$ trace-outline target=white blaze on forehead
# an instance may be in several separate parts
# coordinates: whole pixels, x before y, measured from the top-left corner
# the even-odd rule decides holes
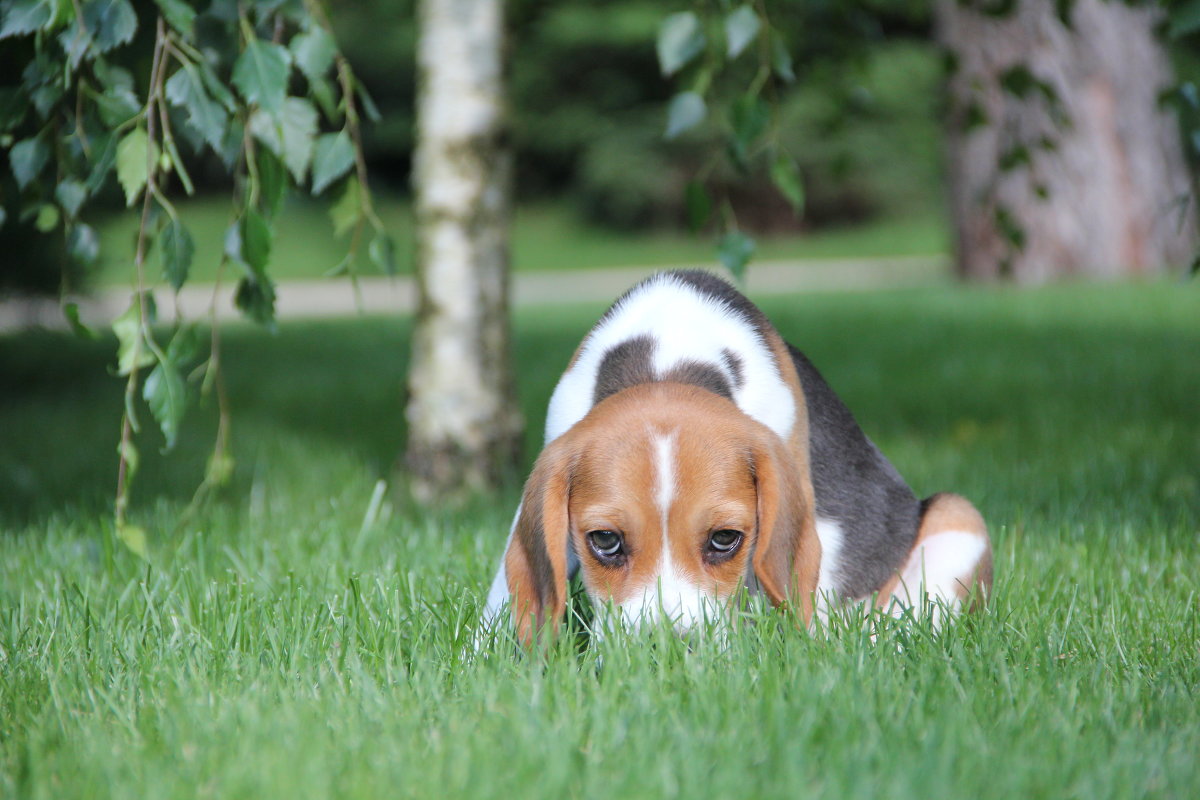
[[[649,582],[641,591],[619,605],[619,611],[623,619],[635,626],[665,615],[680,631],[689,629],[706,616],[706,606],[711,606],[707,616],[715,618],[716,601],[708,596],[678,568],[671,554],[669,521],[670,511],[677,489],[678,464],[675,432],[652,434],[652,452],[654,479],[654,501],[660,513],[662,545],[658,564]]]
[[[655,473],[656,483],[655,498],[660,514],[664,544],[664,553],[669,552],[668,523],[669,512],[675,491],[675,433],[670,434],[659,434],[654,437]]]

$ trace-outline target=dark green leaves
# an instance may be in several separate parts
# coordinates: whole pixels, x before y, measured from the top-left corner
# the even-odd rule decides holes
[[[384,233],[378,233],[372,240],[369,247],[369,254],[372,261],[385,275],[395,275],[397,271],[395,251],[395,244],[391,236]]]
[[[30,34],[42,28],[50,22],[52,14],[52,4],[46,0],[16,0],[6,5],[3,21],[0,25],[0,39]]]
[[[184,0],[155,0],[167,24],[190,39],[193,33],[196,13]]]
[[[61,182],[55,190],[55,198],[66,215],[71,218],[76,217],[87,196],[86,187],[78,180],[68,178]]]
[[[234,65],[232,76],[233,83],[246,101],[250,104],[254,104],[271,113],[276,113],[282,110],[287,90],[287,81],[291,59],[289,51],[281,45],[255,38],[250,40]]]
[[[1200,30],[1200,0],[1186,0],[1186,2],[1175,4],[1174,8],[1169,12],[1169,26],[1168,31],[1171,38],[1182,38]]]
[[[15,144],[10,151],[9,158],[13,174],[19,188],[24,188],[37,178],[47,162],[49,155],[49,147],[39,137],[21,141]]]
[[[731,138],[731,151],[737,164],[745,168],[748,164],[750,152],[755,142],[765,131],[770,118],[768,108],[761,98],[751,94],[746,94],[734,101],[730,110]]]
[[[721,239],[718,246],[718,258],[725,267],[739,282],[743,279],[746,267],[755,249],[755,240],[737,230],[726,233]]]
[[[199,68],[191,63],[187,63],[166,81],[165,91],[169,102],[187,113],[188,125],[218,152],[228,123],[228,114],[223,106],[211,98],[205,87]]]
[[[799,168],[789,154],[779,152],[773,160],[770,167],[770,177],[774,185],[792,207],[793,213],[798,216],[802,215],[804,204],[804,193]]]
[[[668,107],[668,116],[665,134],[666,139],[673,139],[702,122],[706,116],[707,110],[704,99],[696,92],[689,91],[679,93],[673,97]]]
[[[708,222],[712,214],[712,202],[703,184],[698,179],[689,182],[686,188],[685,199],[689,227],[694,232],[700,232]]]
[[[175,364],[165,360],[159,362],[146,378],[143,389],[143,396],[155,420],[159,425],[165,439],[167,450],[173,448],[186,408],[186,385],[180,372]]]
[[[264,275],[269,260],[271,248],[271,230],[265,219],[257,212],[252,209],[247,209],[240,222],[239,229],[241,240],[240,256],[242,260],[257,275]]]
[[[724,23],[727,45],[727,56],[731,59],[737,58],[754,40],[761,29],[761,23],[757,14],[750,5],[741,5],[727,16]]]
[[[657,54],[662,74],[668,77],[676,73],[703,52],[706,44],[706,38],[699,18],[692,12],[682,12],[669,15],[663,21],[657,37]]]
[[[303,183],[313,157],[314,141],[318,123],[318,116],[315,108],[309,100],[293,97],[289,97],[282,101],[278,114],[269,114],[260,109],[250,117],[250,130],[255,136],[282,160],[292,174],[297,183]]]
[[[163,274],[174,289],[178,291],[186,281],[195,252],[195,246],[191,236],[186,227],[177,219],[171,218],[159,236],[158,244]]]
[[[330,184],[346,173],[354,163],[354,150],[348,132],[344,129],[336,134],[326,134],[319,137],[316,142],[312,174],[312,194],[319,194]]]
[[[82,15],[84,26],[93,41],[94,48],[102,54],[118,46],[131,41],[137,29],[137,16],[129,0],[85,0],[82,6]]]

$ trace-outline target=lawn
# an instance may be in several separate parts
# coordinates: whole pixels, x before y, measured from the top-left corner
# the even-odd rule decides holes
[[[517,492],[513,489],[464,509],[419,511],[398,500],[378,515],[367,513],[374,484],[390,472],[403,435],[400,395],[409,322],[390,318],[282,325],[274,337],[247,326],[230,327],[226,351],[239,467],[231,491],[190,518],[182,513],[199,478],[213,422],[209,407],[194,415],[176,453],[161,457],[152,431],[144,430],[135,517],[151,534],[148,565],[117,544],[106,522],[121,401],[119,382],[107,374],[113,345],[36,332],[0,337],[0,797],[59,798],[696,797],[969,798],[1186,798],[1200,794],[1200,634],[1200,288],[1160,284],[1013,291],[946,288],[774,298],[763,305],[787,337],[806,350],[918,493],[955,489],[974,499],[991,524],[998,565],[993,607],[935,637],[923,626],[884,630],[876,643],[853,626],[810,637],[769,611],[733,634],[726,648],[653,636],[579,650],[566,638],[543,657],[518,657],[502,641],[486,659],[464,659],[472,621],[500,551]],[[533,443],[553,381],[603,304],[523,311],[516,321],[520,392]]]
[[[625,266],[693,265],[717,262],[712,239],[682,231],[646,232],[614,235],[612,231],[586,224],[566,205],[545,203],[521,206],[515,214],[512,262],[518,271],[536,271]],[[949,239],[945,217],[932,209],[905,217],[880,219],[865,225],[827,229],[807,234],[767,236],[759,238],[756,259],[815,259],[893,256],[936,256],[948,253]],[[335,238],[325,205],[294,198],[281,215],[275,237],[270,269],[276,279],[319,278],[340,263],[347,253],[349,237]],[[215,278],[231,209],[228,201],[215,196],[180,203],[180,213],[197,242],[192,281],[210,281]],[[133,281],[132,256],[137,217],[123,212],[99,221],[102,257],[93,280],[100,285],[123,285]],[[397,240],[400,270],[411,270],[413,242],[411,205],[403,199],[382,196],[379,213],[387,229]],[[354,268],[362,275],[378,274],[378,269],[366,257],[365,248]],[[148,278],[159,278],[159,259],[152,255]]]

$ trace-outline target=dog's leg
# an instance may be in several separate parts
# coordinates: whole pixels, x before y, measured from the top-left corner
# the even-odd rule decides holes
[[[935,630],[945,622],[944,615],[972,609],[985,603],[992,586],[992,553],[985,522],[973,505],[963,497],[952,494],[937,494],[925,501],[917,538],[909,555],[893,577],[879,592],[879,605],[900,617],[910,608],[915,615],[930,614]]]

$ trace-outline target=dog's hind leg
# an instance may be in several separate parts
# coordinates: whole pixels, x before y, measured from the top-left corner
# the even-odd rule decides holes
[[[910,610],[915,616],[929,614],[935,629],[943,625],[945,615],[981,606],[990,594],[992,583],[992,552],[985,522],[973,505],[963,497],[952,494],[937,494],[923,502],[921,521],[913,548],[897,572],[880,590],[878,601],[881,607],[898,616]]]

